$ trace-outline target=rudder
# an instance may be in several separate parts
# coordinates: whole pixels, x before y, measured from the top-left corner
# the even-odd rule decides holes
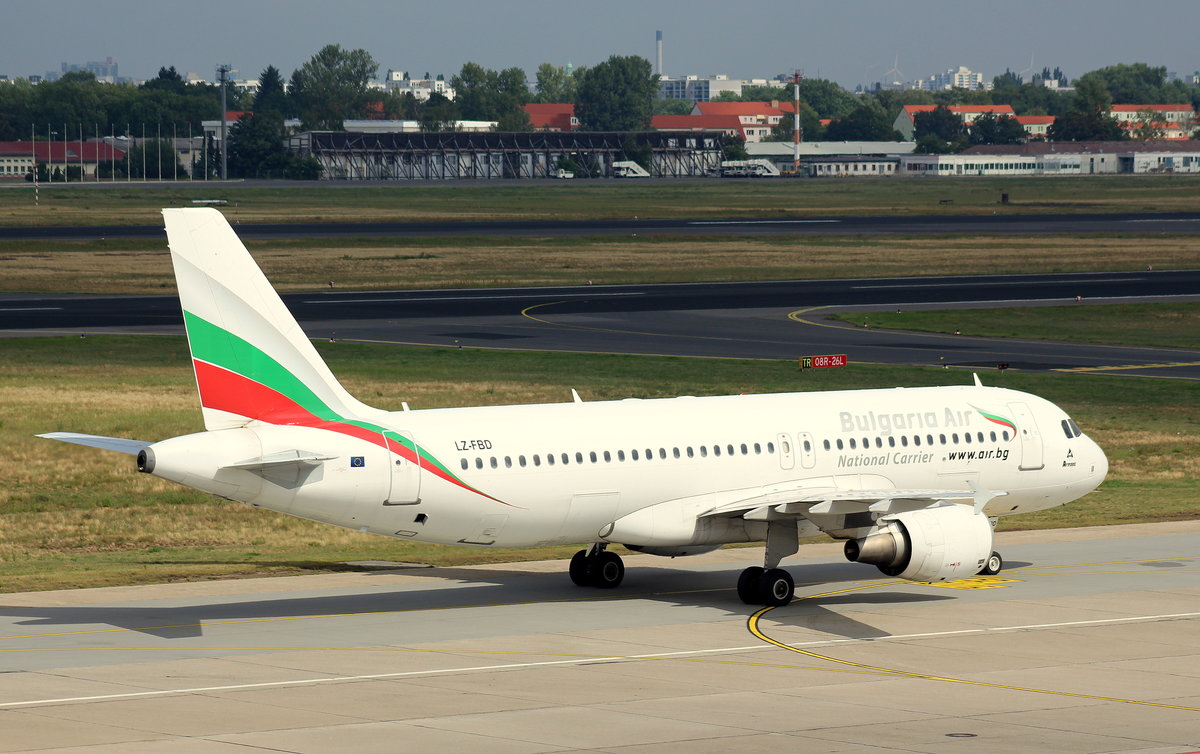
[[[162,210],[206,427],[213,430],[242,426],[253,419],[275,424],[307,423],[313,417],[326,420],[343,419],[373,411],[345,392],[222,214],[214,208],[182,208]]]

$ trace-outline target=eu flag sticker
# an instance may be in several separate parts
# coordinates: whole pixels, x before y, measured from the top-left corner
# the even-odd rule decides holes
[[[350,459],[350,466],[358,468],[365,467],[365,457],[361,456],[352,456]]]

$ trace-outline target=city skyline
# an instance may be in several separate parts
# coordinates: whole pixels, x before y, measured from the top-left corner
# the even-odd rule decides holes
[[[1011,0],[1002,7],[934,0],[905,5],[869,0],[832,5],[764,0],[732,24],[728,5],[714,0],[643,2],[613,0],[602,7],[537,0],[522,0],[497,13],[495,4],[472,0],[446,0],[429,13],[426,5],[365,0],[340,6],[335,13],[317,0],[209,0],[198,13],[195,5],[168,2],[148,6],[128,0],[112,0],[101,14],[84,0],[64,1],[6,9],[11,28],[55,28],[55,34],[15,34],[0,50],[0,73],[13,78],[58,71],[61,64],[115,58],[122,76],[144,80],[166,65],[211,80],[217,63],[230,63],[245,78],[255,78],[269,64],[288,75],[327,43],[368,50],[378,63],[380,79],[388,69],[453,76],[469,60],[490,68],[521,67],[532,75],[540,63],[592,65],[614,54],[655,58],[655,30],[664,31],[664,72],[667,76],[726,74],[733,78],[769,77],[801,68],[806,76],[832,79],[848,89],[878,81],[919,79],[962,65],[983,73],[987,81],[1007,70],[1027,74],[1058,66],[1071,78],[1109,64],[1142,62],[1187,76],[1200,67],[1189,33],[1200,20],[1200,6],[1149,0],[1133,7],[1108,0],[1066,0],[1048,5],[1030,0]]]

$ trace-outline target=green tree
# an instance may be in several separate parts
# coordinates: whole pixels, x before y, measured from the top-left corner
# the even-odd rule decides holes
[[[997,117],[995,113],[989,112],[978,116],[968,129],[968,137],[971,144],[993,144],[1012,145],[1024,143],[1027,139],[1027,135],[1023,127],[1015,118],[1007,115]]]
[[[934,110],[916,113],[914,117],[914,137],[919,140],[925,136],[932,135],[944,142],[951,143],[955,142],[966,137],[966,128],[960,116],[943,105],[939,105]]]
[[[287,163],[288,154],[283,145],[284,129],[282,114],[272,111],[245,114],[231,129],[229,135],[228,169],[231,176],[245,178],[282,178]]]
[[[535,101],[539,103],[573,103],[575,99],[577,80],[576,75],[568,74],[565,67],[556,66],[550,63],[543,63],[538,66],[535,78]]]
[[[259,88],[254,98],[251,110],[256,113],[273,112],[285,117],[290,113],[290,103],[285,91],[283,79],[279,70],[272,65],[268,65],[259,76]]]
[[[873,101],[864,101],[842,119],[835,120],[827,127],[825,139],[836,141],[889,141],[902,139],[898,131],[892,128],[891,121],[883,110]]]
[[[422,105],[418,118],[421,130],[427,132],[450,131],[454,130],[455,123],[459,118],[459,112],[455,103],[439,93],[433,93]]]
[[[578,85],[576,104],[576,115],[585,131],[634,131],[648,129],[658,88],[658,75],[653,73],[649,61],[639,56],[615,56],[585,71]]]
[[[823,136],[824,129],[821,124],[817,112],[806,103],[801,101],[800,120],[802,139],[806,141],[813,141],[820,140]],[[794,137],[794,126],[795,118],[792,113],[785,113],[778,124],[772,127],[771,134],[766,140],[771,141],[792,141]]]
[[[461,71],[450,80],[455,92],[455,102],[463,120],[503,121],[509,125],[519,125],[528,120],[527,116],[523,118],[522,106],[529,101],[529,92],[525,73],[521,68],[513,67],[499,71],[490,70],[472,62],[464,63]],[[500,130],[525,130],[513,128]]]
[[[147,81],[142,84],[142,89],[154,89],[169,92],[176,94],[184,94],[186,85],[181,75],[177,71],[174,65],[168,67],[160,67],[156,77]]]
[[[507,132],[521,132],[532,131],[533,127],[528,113],[522,107],[503,113],[500,117],[495,128],[496,131]]]
[[[675,98],[663,99],[655,99],[652,105],[652,115],[686,115],[690,114],[694,106],[691,100]]]
[[[722,136],[721,142],[723,155],[723,159],[733,161],[746,160],[750,159],[743,140],[736,136],[730,136],[726,134]]]
[[[806,103],[818,114],[819,118],[836,119],[844,118],[859,106],[859,99],[834,82],[823,79],[806,79],[800,82],[800,94],[802,102]],[[785,100],[792,99],[790,86],[784,88],[785,96],[778,99]]]
[[[1102,78],[1085,76],[1076,82],[1075,90],[1069,109],[1064,113],[1057,116],[1055,121],[1048,129],[1047,138],[1052,141],[1073,141],[1118,140],[1127,139],[1126,135],[1110,114],[1112,98]]]
[[[171,141],[167,139],[147,139],[128,150],[126,154],[126,173],[136,179],[159,180],[169,180],[179,176],[185,176],[186,172]]]
[[[1111,96],[1109,103],[1116,102],[1122,104],[1168,104],[1164,99],[1166,79],[1166,67],[1151,67],[1144,63],[1125,64],[1121,63],[1086,73],[1077,80],[1076,87],[1091,85],[1104,88]]]
[[[367,86],[378,70],[378,65],[369,53],[363,49],[343,50],[340,45],[332,44],[324,47],[292,74],[290,85],[290,95],[305,130],[342,130],[344,119],[362,117],[366,113]]]

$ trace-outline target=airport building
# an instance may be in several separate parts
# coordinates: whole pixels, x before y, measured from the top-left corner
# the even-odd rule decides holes
[[[800,143],[800,175],[807,177],[877,177],[896,175],[901,155],[912,154],[916,143],[911,141],[893,142],[857,142],[813,141]],[[749,156],[756,159],[768,159],[784,174],[794,173],[795,145],[789,142],[762,142],[745,145]]]
[[[959,154],[939,155],[908,155],[900,157],[898,175],[955,176],[1026,175],[1158,174],[1167,173],[1200,173],[1200,141],[1157,140],[1151,141],[1035,142],[1020,145],[986,145],[972,147]]]
[[[16,141],[12,142],[0,142],[0,179],[24,180],[36,164],[44,164],[52,175],[56,171],[78,173],[87,178],[95,178],[99,164],[121,163],[125,156],[125,151],[103,142],[93,141],[63,141],[44,142]]]
[[[655,132],[589,132],[573,131],[485,132],[393,132],[389,133],[305,132],[289,137],[288,148],[301,156],[315,158],[321,165],[324,180],[378,180],[382,181],[427,180],[552,178],[567,163],[576,177],[591,178],[615,177],[623,173],[618,163],[630,160],[625,151],[631,141],[639,148],[650,148],[650,175],[667,177],[704,176],[718,170],[723,156],[720,132],[669,133]]]

